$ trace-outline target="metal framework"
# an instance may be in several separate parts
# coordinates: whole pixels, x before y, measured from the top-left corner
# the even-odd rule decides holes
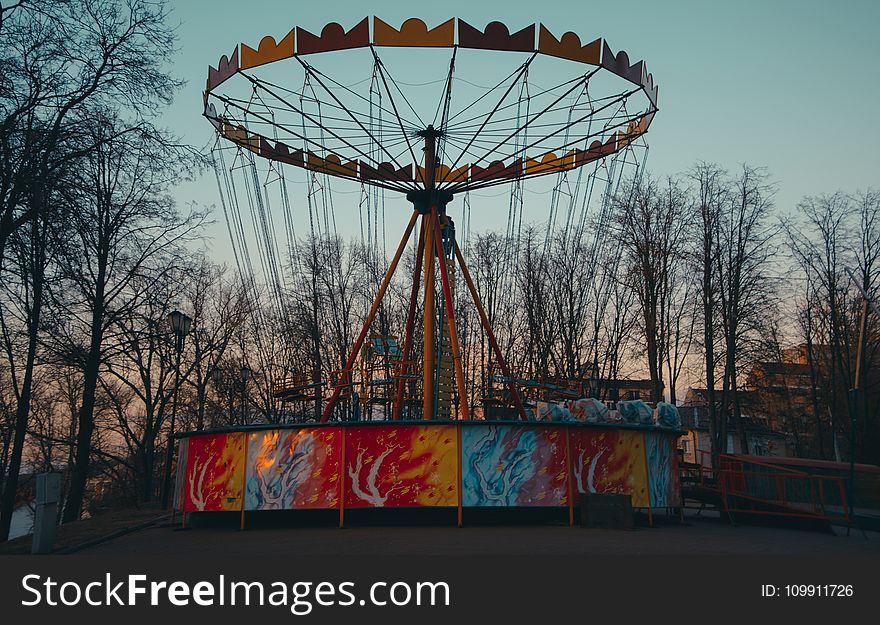
[[[570,31],[558,38],[542,24],[532,24],[514,33],[497,21],[480,30],[457,18],[431,28],[419,19],[408,19],[397,29],[377,18],[365,18],[348,30],[336,22],[324,26],[318,35],[297,26],[279,41],[267,35],[255,49],[243,43],[208,70],[203,112],[222,139],[236,149],[244,167],[254,168],[255,155],[268,160],[274,168],[288,165],[308,171],[311,229],[322,226],[316,202],[324,201],[324,227],[330,227],[322,179],[339,178],[359,182],[374,222],[378,222],[379,194],[368,195],[364,188],[404,194],[414,208],[359,334],[323,408],[321,422],[330,419],[344,388],[351,387],[354,364],[418,222],[417,257],[395,386],[392,419],[401,419],[406,383],[414,378],[413,339],[420,285],[423,289],[422,418],[436,418],[443,357],[450,356],[460,407],[458,418],[471,419],[454,305],[454,276],[462,276],[517,414],[526,420],[522,398],[496,339],[446,210],[453,197],[493,186],[514,184],[510,212],[521,211],[523,180],[557,174],[560,184],[567,173],[623,154],[647,133],[657,109],[657,88],[643,61],[631,63],[625,51],[615,53],[601,37],[582,45],[580,37]],[[450,52],[444,78],[421,86],[396,81],[383,55],[398,49],[445,48]],[[494,55],[512,64],[512,71],[477,97],[457,97],[460,85],[475,85],[460,74],[467,55]],[[370,79],[347,85],[320,70],[317,64],[331,58],[350,60],[359,51],[370,67]],[[303,78],[299,89],[275,83],[261,68],[283,60]],[[254,174],[253,186],[267,249],[273,245],[274,232]],[[277,284],[281,270],[267,253],[260,259]],[[419,86],[438,89],[441,93],[419,100]],[[540,80],[564,72],[565,80]],[[434,110],[429,122],[418,110]],[[378,240],[367,213],[367,230]],[[274,291],[283,316],[280,288]],[[244,235],[230,231],[234,241]],[[552,213],[558,203],[555,188]],[[558,71],[544,72],[552,64]]]

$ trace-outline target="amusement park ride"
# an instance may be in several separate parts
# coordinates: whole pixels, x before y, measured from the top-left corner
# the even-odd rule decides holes
[[[315,206],[333,178],[376,191],[405,197],[413,210],[342,370],[321,379],[295,378],[278,391],[286,399],[314,397],[321,423],[270,425],[180,434],[176,503],[184,513],[226,510],[245,511],[306,508],[337,509],[341,526],[346,509],[372,507],[456,507],[461,525],[463,508],[531,506],[568,509],[573,522],[575,492],[629,493],[635,508],[680,507],[676,462],[677,424],[645,419],[601,423],[608,410],[581,396],[582,389],[550,380],[533,380],[511,371],[499,345],[448,210],[457,197],[469,206],[471,192],[504,185],[512,190],[508,220],[522,213],[523,182],[556,175],[547,227],[564,213],[561,199],[571,187],[563,230],[583,231],[593,188],[604,184],[596,228],[607,222],[607,205],[636,147],[647,153],[644,138],[657,110],[657,88],[643,61],[634,62],[600,38],[584,42],[572,31],[558,37],[540,23],[513,32],[497,21],[481,30],[455,18],[431,28],[419,19],[408,19],[397,29],[378,18],[364,19],[349,29],[332,22],[316,33],[297,26],[281,39],[265,36],[255,48],[243,43],[208,70],[203,112],[218,134],[218,183],[240,272],[248,262],[229,171],[238,168],[244,176],[270,294],[281,293],[272,217],[259,183],[258,162],[268,168],[265,177],[282,185],[281,204],[287,207],[284,167],[306,171],[311,233],[336,222]],[[507,388],[492,400],[503,405],[476,415],[469,402],[455,298],[463,289],[474,307],[491,351],[488,377]],[[413,234],[418,232],[402,338],[370,330]],[[521,391],[530,388],[571,401],[571,409],[554,405],[529,413]],[[363,412],[375,404],[385,407],[386,419],[345,420],[339,410],[341,397]],[[431,79],[430,68],[441,68],[435,81],[402,83],[393,77],[401,71]],[[233,167],[226,167],[223,150],[235,151]],[[584,272],[593,271],[594,259],[586,258]],[[285,229],[291,239],[292,227],[285,211]]]
[[[418,415],[425,420],[450,417],[451,403],[457,399],[457,416],[471,419],[463,371],[461,347],[455,316],[456,276],[460,276],[475,307],[499,372],[493,379],[505,383],[512,408],[521,420],[527,418],[517,380],[505,362],[446,209],[455,197],[502,184],[521,191],[523,180],[552,175],[560,177],[592,165],[594,178],[604,160],[630,151],[647,131],[657,110],[657,88],[643,61],[631,62],[626,52],[614,52],[607,41],[600,38],[584,43],[571,31],[558,38],[543,25],[530,25],[514,33],[497,21],[481,30],[458,18],[430,29],[419,19],[407,19],[398,30],[378,18],[364,19],[348,30],[333,22],[316,34],[297,26],[280,40],[265,36],[256,48],[243,43],[209,69],[203,111],[221,139],[264,160],[278,172],[285,164],[308,171],[310,176],[329,176],[404,195],[414,209],[343,369],[324,381],[284,386],[278,395],[304,398],[306,392],[328,392],[320,421],[331,421],[340,398],[357,393],[361,404],[381,399],[392,404],[392,420]],[[401,349],[392,355],[361,350],[414,230],[418,230],[417,255]],[[402,62],[407,71],[439,63],[415,52],[447,50],[438,87],[421,100],[417,84],[405,91],[391,73],[385,54],[406,50],[414,56]],[[336,59],[341,67],[367,65],[372,72],[368,91],[352,87],[316,68],[319,62],[330,64]],[[475,69],[481,79],[503,64],[513,71],[478,95],[463,68]],[[264,68],[285,61],[284,82],[289,85],[291,73],[304,85],[299,90],[271,81]],[[423,294],[421,363],[417,361],[414,334],[420,290]],[[420,412],[411,402],[414,376],[420,376]],[[370,374],[381,359],[381,376],[355,381],[355,373]],[[418,111],[420,104],[436,114],[427,124]],[[373,358],[358,368],[358,356]],[[394,386],[377,393],[376,385]]]

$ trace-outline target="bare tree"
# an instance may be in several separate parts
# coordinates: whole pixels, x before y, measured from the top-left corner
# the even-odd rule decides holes
[[[859,447],[854,453],[870,459],[876,457],[878,447],[876,425],[871,413],[876,414],[877,394],[872,383],[877,369],[878,356],[877,319],[868,315],[859,385],[864,390],[853,403],[849,392],[855,385],[855,362],[858,349],[859,327],[863,299],[857,286],[862,288],[873,300],[878,294],[877,262],[880,257],[880,236],[877,221],[880,199],[874,190],[852,195],[841,192],[805,198],[798,204],[798,217],[787,225],[788,239],[796,261],[805,279],[807,289],[800,307],[801,326],[813,375],[811,391],[817,423],[820,411],[827,414],[835,459],[842,459],[839,437],[848,433]],[[859,285],[853,284],[846,272],[849,268]],[[851,430],[850,421],[855,423],[855,431]]]
[[[824,362],[825,366],[820,368],[828,380],[826,408],[831,426],[835,458],[840,459],[837,437],[846,409],[840,396],[841,380],[847,374],[843,354],[845,343],[844,332],[845,288],[847,279],[843,270],[847,221],[851,215],[852,207],[843,192],[830,195],[804,198],[798,205],[798,212],[803,222],[788,224],[787,233],[796,259],[806,276],[810,290],[808,294],[808,304],[818,304],[815,310],[818,317],[815,321],[821,337],[819,344],[811,346],[811,359]],[[811,330],[814,318],[811,314]]]
[[[0,267],[10,235],[40,211],[41,207],[24,201],[32,187],[54,175],[55,171],[80,158],[109,137],[88,132],[94,110],[102,106],[125,110],[132,115],[127,127],[136,127],[160,105],[168,103],[180,84],[168,75],[165,61],[173,51],[174,35],[167,25],[167,10],[163,1],[139,0],[42,0],[38,3],[19,3],[6,9],[0,34],[0,130]]]
[[[97,146],[86,158],[82,169],[80,209],[73,214],[73,225],[79,248],[65,260],[64,269],[74,298],[69,307],[82,324],[85,359],[82,403],[78,420],[77,449],[69,494],[63,516],[65,522],[78,519],[88,476],[92,435],[94,430],[93,410],[100,369],[104,356],[104,333],[124,311],[123,303],[135,280],[152,274],[159,277],[148,262],[172,251],[176,245],[198,230],[204,220],[204,214],[196,211],[179,216],[167,191],[168,186],[180,173],[182,165],[180,154],[152,135],[139,132],[119,134],[116,119],[105,117],[96,121],[90,131],[103,137],[94,141]],[[143,289],[151,288],[148,281],[140,283]]]
[[[551,290],[548,278],[548,260],[540,246],[536,231],[532,228],[527,228],[525,232],[516,274],[518,285],[518,295],[525,313],[525,340],[522,346],[523,352],[527,360],[529,373],[539,378],[550,376],[556,332],[559,322],[551,308]]]
[[[151,501],[155,490],[157,447],[160,443],[159,437],[169,411],[174,392],[175,342],[165,316],[179,298],[179,287],[169,272],[163,272],[158,279],[150,275],[136,275],[131,278],[130,300],[122,303],[105,331],[101,371],[98,380],[106,395],[112,399],[116,421],[115,428],[126,445],[126,454],[133,466],[139,501]]]
[[[679,262],[671,269],[667,286],[666,308],[663,314],[665,328],[664,333],[667,338],[667,347],[665,351],[665,361],[669,386],[669,403],[677,404],[677,385],[689,356],[693,343],[698,314],[699,301],[696,296],[698,288],[693,279],[693,264],[689,262]]]
[[[612,399],[608,394],[611,389],[607,384],[603,389],[602,380],[608,380],[610,385],[620,376],[624,365],[626,355],[635,337],[639,316],[636,295],[617,274],[621,269],[617,254],[613,252],[606,252],[603,257],[601,273],[606,275],[593,286],[594,301],[599,302],[594,308],[595,324],[594,376],[598,379],[600,385],[597,391],[601,399]]]
[[[696,208],[698,213],[699,227],[694,229],[696,240],[694,244],[695,263],[698,268],[700,301],[702,310],[700,320],[703,332],[704,373],[706,383],[711,445],[713,458],[726,450],[727,432],[727,420],[719,417],[716,395],[716,332],[718,323],[716,317],[718,298],[717,259],[720,253],[719,230],[722,210],[728,201],[729,191],[726,181],[727,173],[717,165],[701,162],[691,170],[690,176],[697,186]]]
[[[772,318],[774,300],[772,290],[773,283],[767,272],[775,254],[774,239],[780,228],[771,220],[773,188],[768,182],[766,172],[744,165],[739,176],[732,181],[728,204],[722,212],[719,227],[719,253],[716,257],[717,269],[719,314],[723,336],[725,359],[721,401],[721,415],[731,415],[737,429],[743,453],[747,453],[748,445],[743,425],[741,401],[739,393],[741,360],[748,357],[748,350],[766,322]]]
[[[820,408],[820,397],[819,393],[821,376],[820,365],[820,358],[817,348],[816,339],[818,334],[816,309],[818,305],[816,299],[816,290],[811,275],[806,275],[804,282],[805,287],[804,300],[797,306],[797,319],[801,334],[804,340],[805,353],[810,375],[810,400],[817,441],[819,458],[827,459],[825,444],[825,413]],[[837,450],[837,444],[832,446]],[[833,428],[828,428],[833,433]]]
[[[134,128],[144,127],[144,119],[155,111],[157,104],[168,103],[178,84],[164,71],[164,60],[172,50],[174,38],[165,23],[167,14],[163,3],[144,0],[47,0],[39,3],[21,2],[3,8],[0,18],[0,170],[0,272],[4,272],[7,248],[15,233],[45,221],[52,207],[48,200],[53,181],[62,179],[101,142]],[[0,518],[0,529],[8,527],[17,485],[20,456],[30,405],[30,375],[26,373],[17,407],[18,419],[5,483]],[[116,128],[113,136],[89,132],[96,112],[103,104],[126,112],[130,121]],[[41,296],[33,301],[28,340],[36,345],[42,292],[33,291]],[[30,285],[40,287],[40,270],[29,279]],[[25,358],[24,372],[33,369],[34,357]]]
[[[633,183],[632,192],[621,193],[613,200],[616,213],[613,230],[614,239],[624,257],[628,272],[624,279],[626,283],[636,294],[642,315],[648,370],[652,384],[652,401],[663,400],[663,363],[669,344],[665,319],[668,309],[671,279],[677,263],[683,262],[686,225],[684,214],[686,203],[684,190],[676,180],[668,178],[662,185],[648,175]]]
[[[26,200],[28,204],[45,206],[22,228],[17,229],[10,237],[14,258],[10,258],[3,283],[4,314],[0,316],[0,326],[4,355],[9,368],[10,381],[16,405],[14,418],[11,422],[9,453],[5,464],[5,478],[0,515],[0,540],[7,538],[16,495],[32,405],[33,384],[36,370],[41,331],[45,323],[42,316],[48,284],[55,279],[52,274],[57,272],[57,264],[53,261],[64,238],[59,232],[62,227],[64,198],[58,191],[66,181],[44,179],[44,185],[32,187]]]
[[[238,283],[228,279],[225,269],[212,264],[202,253],[186,261],[190,268],[185,274],[178,277],[181,282],[182,305],[189,311],[194,321],[191,333],[187,338],[189,349],[187,356],[187,374],[182,378],[185,384],[191,386],[194,394],[193,402],[190,406],[190,426],[197,430],[205,428],[209,385],[212,373],[219,365],[230,346],[236,329],[244,324],[249,313],[249,304],[244,291]]]
[[[855,369],[859,376],[858,388],[863,390],[854,398],[856,414],[856,431],[851,433],[852,440],[858,447],[852,451],[863,460],[872,462],[880,457],[880,426],[875,415],[880,414],[880,393],[876,392],[876,384],[872,384],[871,371],[875,372],[880,358],[880,319],[875,315],[870,315],[870,302],[861,302],[865,308],[859,314],[865,314],[865,333],[854,332],[857,341],[862,340],[862,346],[856,345],[856,352],[861,348],[862,356],[860,366]],[[870,189],[854,195],[855,212],[858,217],[857,234],[853,246],[854,261],[853,276],[862,290],[875,304],[880,293],[880,192]]]
[[[548,283],[549,301],[555,322],[555,337],[553,353],[558,374],[570,379],[578,378],[589,365],[585,361],[590,345],[589,326],[590,272],[585,270],[583,260],[587,256],[588,248],[586,240],[580,237],[573,237],[560,233],[550,244],[546,261],[548,266]]]

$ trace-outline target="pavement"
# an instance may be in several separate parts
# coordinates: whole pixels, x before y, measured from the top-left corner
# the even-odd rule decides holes
[[[257,526],[241,531],[230,517],[224,524],[181,530],[179,526],[156,525],[113,538],[79,551],[84,554],[111,554],[193,556],[216,554],[220,550],[227,555],[250,555],[347,556],[562,555],[666,555],[820,555],[825,556],[880,555],[880,533],[853,531],[846,537],[846,527],[826,533],[785,528],[745,525],[731,526],[717,518],[688,514],[682,524],[676,519],[665,519],[653,526],[622,530],[569,527],[565,524],[452,526],[371,526],[351,524],[344,529],[327,526]]]

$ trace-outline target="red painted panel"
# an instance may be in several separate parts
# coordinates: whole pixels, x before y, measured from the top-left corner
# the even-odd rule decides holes
[[[345,507],[358,507],[457,506],[457,439],[454,425],[434,425],[430,426],[408,425],[404,426],[370,426],[346,428],[345,473]]]
[[[191,437],[188,444],[186,477],[183,485],[184,511],[221,511],[238,510],[242,508],[243,488],[245,468],[245,433],[239,433],[201,435]]]

